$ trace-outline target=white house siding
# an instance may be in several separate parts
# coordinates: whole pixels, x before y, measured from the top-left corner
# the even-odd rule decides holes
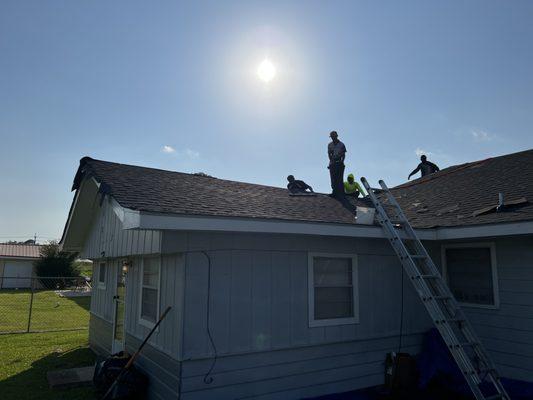
[[[185,399],[258,397],[273,398],[292,398],[344,391],[383,383],[384,357],[388,351],[398,350],[401,300],[401,266],[385,240],[286,235],[222,233],[188,233],[164,232],[162,251],[172,257],[183,251],[190,251],[186,256],[183,346],[179,356],[183,360],[181,394]],[[308,328],[308,252],[358,254],[360,324]],[[409,282],[404,279],[404,350],[416,353],[421,342],[421,334],[432,325]],[[202,378],[208,369],[214,353],[207,336],[206,316],[207,308],[207,259],[195,250],[207,250],[211,258],[211,330],[217,348],[218,362],[213,372],[214,382],[206,385]]]
[[[5,258],[0,258],[0,289],[15,288],[30,288],[32,283],[30,278],[34,277],[34,271],[33,264],[37,259],[31,259],[11,258],[7,257]]]
[[[497,268],[500,302],[499,310],[470,307],[464,307],[465,312],[496,365],[501,375],[506,377],[533,382],[533,236],[518,236],[484,241],[495,243],[496,248]],[[440,247],[434,246],[434,260],[441,265]],[[456,241],[453,243],[480,243],[479,239],[468,241]]]
[[[99,210],[91,228],[88,238],[85,243],[84,249],[81,253],[80,257],[89,259],[110,258],[131,255],[152,254],[159,253],[160,249],[161,232],[157,230],[126,230],[122,228],[122,223],[115,213],[111,201],[106,198]]]

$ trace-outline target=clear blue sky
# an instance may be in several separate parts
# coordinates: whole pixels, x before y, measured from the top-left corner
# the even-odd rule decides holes
[[[383,178],[391,184],[401,184],[418,162],[417,152],[423,151],[441,167],[533,147],[533,1],[322,1],[279,2],[77,1],[1,1],[0,8],[0,240],[27,237],[36,233],[43,239],[60,237],[72,198],[71,183],[81,156],[188,172],[202,171],[221,178],[283,186],[289,172],[321,191],[329,191],[326,149],[329,131],[335,128],[348,148],[347,171],[375,180]],[[267,85],[256,78],[256,67],[266,57],[277,67],[277,76]]]

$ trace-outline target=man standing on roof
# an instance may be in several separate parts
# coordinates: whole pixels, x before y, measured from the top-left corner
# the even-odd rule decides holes
[[[344,163],[346,148],[344,144],[338,139],[338,135],[336,131],[330,131],[330,137],[332,140],[328,145],[329,168],[332,191],[332,196],[338,199],[342,199],[344,195],[343,179],[345,166]]]
[[[438,166],[435,164],[429,161],[427,161],[427,157],[423,154],[420,158],[421,161],[415,170],[414,170],[409,174],[408,179],[409,180],[411,176],[415,174],[419,171],[421,171],[421,176],[423,177],[427,175],[431,174],[440,170]]]
[[[363,197],[366,196],[364,190],[354,178],[354,174],[349,174],[347,178],[347,181],[344,182],[344,192],[347,196],[351,196],[356,198],[359,197],[359,193],[363,195]]]

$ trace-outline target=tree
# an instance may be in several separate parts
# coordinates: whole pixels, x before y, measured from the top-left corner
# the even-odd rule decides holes
[[[51,241],[47,244],[42,246],[40,252],[40,257],[34,264],[37,277],[75,277],[79,276],[79,271],[74,262],[77,257],[77,253],[68,253],[60,250],[59,245],[56,241]],[[48,288],[64,288],[66,284],[65,280],[53,279],[41,279],[41,284]]]

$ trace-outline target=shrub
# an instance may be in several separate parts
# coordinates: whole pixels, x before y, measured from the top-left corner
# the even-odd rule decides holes
[[[42,247],[40,251],[40,257],[34,264],[37,277],[75,277],[79,276],[79,271],[74,262],[77,257],[77,253],[69,253],[61,251],[57,242],[52,241]],[[43,286],[50,289],[54,288],[63,289],[67,284],[66,280],[54,279],[41,279],[40,281]]]

